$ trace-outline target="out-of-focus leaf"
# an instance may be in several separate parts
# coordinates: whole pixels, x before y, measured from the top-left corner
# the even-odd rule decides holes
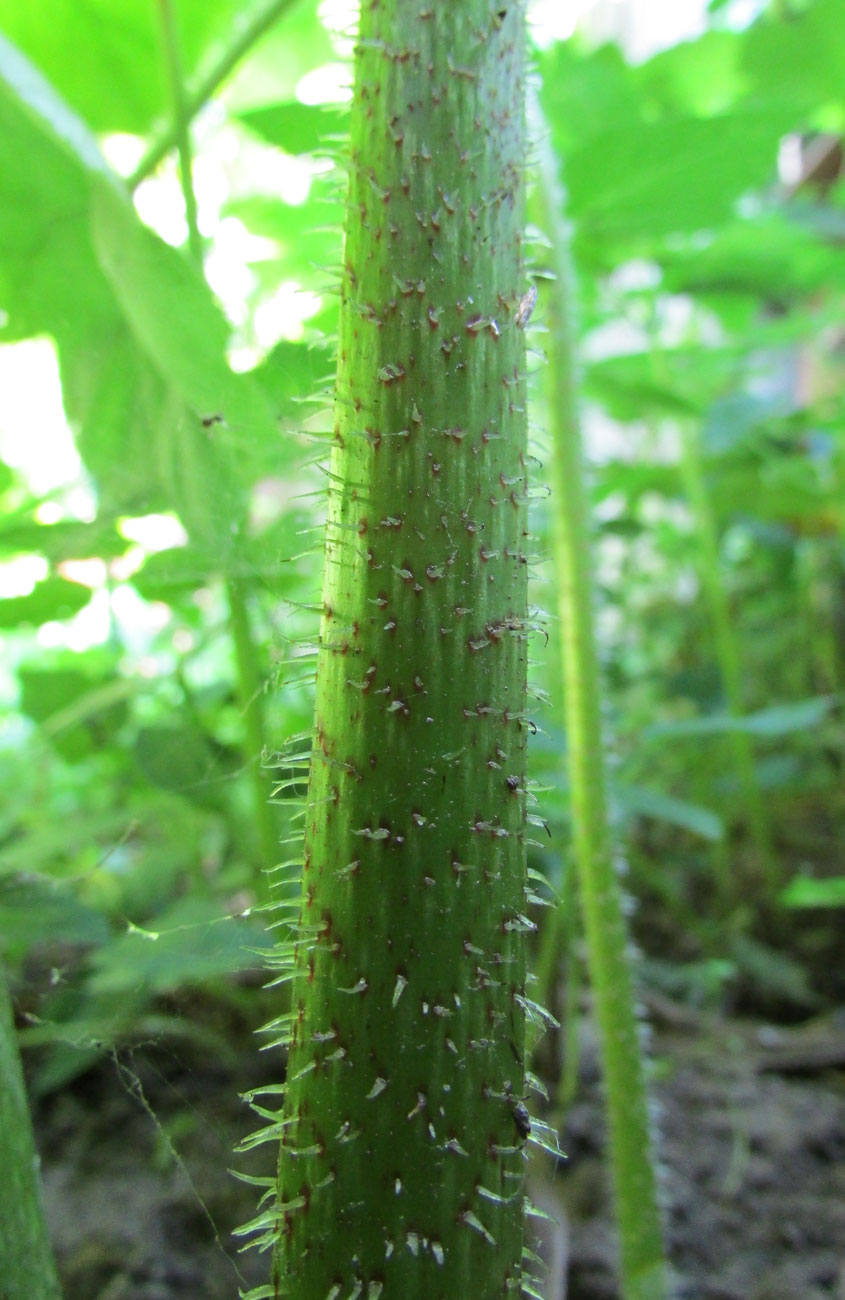
[[[720,454],[736,446],[765,418],[774,414],[783,406],[780,397],[762,397],[745,392],[737,392],[718,399],[710,408],[705,418],[700,440],[703,454]]]
[[[98,184],[92,200],[93,237],[98,258],[135,335],[160,374],[165,377],[200,420],[219,416],[232,432],[232,451],[237,451],[237,437],[273,435],[273,419],[260,393],[248,377],[233,373],[225,357],[229,328],[197,267],[142,225],[129,202],[110,188]]]
[[[98,269],[87,236],[88,174],[109,175],[96,141],[34,68],[0,35],[0,290],[8,320],[2,331],[5,338],[18,338],[48,330],[58,338],[75,330],[97,332],[114,319],[107,286]]]
[[[183,727],[151,726],[141,728],[136,736],[134,748],[135,759],[144,775],[152,784],[205,806],[219,807],[224,785],[229,778],[232,768],[230,757],[211,744],[204,735],[186,723]]]
[[[142,681],[125,678],[115,678],[93,687],[75,700],[43,720],[42,733],[50,737],[57,736],[62,732],[89,721],[106,717],[111,728],[120,724],[126,715],[125,704],[144,688]]]
[[[103,943],[108,937],[108,924],[102,915],[81,903],[70,891],[42,878],[14,877],[0,878],[0,949],[5,959],[14,961],[38,944],[48,942],[73,945],[93,945]]]
[[[780,893],[779,900],[784,906],[795,908],[832,908],[845,906],[845,876],[831,877],[819,879],[796,875]]]
[[[267,141],[292,155],[311,153],[325,146],[328,137],[344,133],[348,128],[348,109],[335,105],[307,105],[294,101],[249,110],[240,114],[239,119],[250,129]]]
[[[0,37],[0,295],[7,318],[0,335],[10,340],[49,332],[58,344],[64,404],[69,418],[79,431],[79,448],[101,491],[100,506],[107,515],[142,503],[147,510],[156,507],[156,458],[150,455],[151,434],[161,420],[162,386],[131,338],[112,291],[95,257],[89,234],[90,177],[97,176],[104,186],[119,188],[119,182],[110,175],[94,137],[34,68]]]
[[[729,110],[744,90],[740,67],[744,37],[734,32],[713,30],[704,33],[696,39],[680,43],[660,52],[640,66],[631,69],[630,73],[644,102],[652,114],[658,106],[663,113],[681,112],[707,116]]]
[[[13,826],[8,838],[0,850],[0,875],[23,873],[55,874],[63,870],[80,854],[91,848],[102,845],[104,858],[109,856],[109,845],[114,845],[126,837],[129,818],[123,809],[98,814],[89,806],[83,806],[73,815],[51,820],[41,820],[33,827]]]
[[[78,338],[60,338],[60,359],[63,391],[69,414],[77,429],[77,445],[86,467],[97,483],[101,510],[111,513],[145,513],[162,507],[178,508],[180,503],[166,497],[159,445],[166,442],[176,415],[168,404],[166,386],[132,336],[116,305],[112,300],[113,316],[107,337],[82,330]]]
[[[605,408],[622,421],[640,419],[646,411],[687,418],[699,414],[699,407],[684,392],[658,380],[653,356],[649,353],[636,353],[592,363],[585,372],[586,390],[600,399]]]
[[[56,565],[64,560],[96,557],[112,559],[125,553],[128,543],[117,533],[113,519],[103,518],[87,523],[70,520],[48,525],[37,523],[29,510],[26,515],[22,520],[0,521],[0,548],[8,554],[40,554]]]
[[[67,761],[79,761],[109,742],[126,717],[126,700],[137,688],[131,683],[118,683],[111,674],[97,673],[95,666],[100,657],[95,655],[91,673],[74,667],[35,663],[23,665],[18,672],[20,682],[22,711],[40,725],[44,734]]]
[[[44,73],[70,105],[98,131],[145,134],[157,118],[164,118],[171,108],[165,73],[158,6],[146,0],[51,0],[46,4],[0,0],[0,27]],[[181,0],[175,8],[184,70],[189,76],[211,43],[229,37],[232,19],[243,9],[242,0]]]
[[[730,472],[719,475],[718,507],[721,516],[729,518],[733,515],[753,519],[758,527],[769,521],[782,521],[789,524],[818,517],[825,511],[830,499],[820,479],[818,468],[804,457],[771,457],[761,465],[752,463],[732,468]]]
[[[94,138],[24,58],[0,45],[0,287],[9,316],[8,336],[19,337],[49,330],[58,340],[66,406],[72,419],[81,423],[80,447],[96,478],[105,484],[105,509],[157,506],[164,489],[192,534],[224,556],[234,549],[245,514],[252,448],[272,441],[277,429],[259,388],[247,377],[232,373],[225,356],[229,330],[198,270],[144,226],[103,161]]]
[[[737,198],[773,180],[779,142],[794,120],[782,105],[707,118],[679,117],[653,122],[621,122],[573,151],[568,158],[567,177],[571,211],[590,239],[631,244],[641,237],[651,239],[674,232],[706,230],[731,216]]]
[[[695,241],[687,250],[665,249],[660,254],[666,288],[675,292],[746,295],[764,299],[768,304],[788,305],[798,296],[845,284],[845,271],[839,250],[827,244],[812,230],[778,213],[768,213],[757,219],[731,222],[718,230],[708,242]]]
[[[843,199],[842,188],[840,184],[838,195],[834,193],[826,203],[815,203],[795,200],[790,206],[788,215],[793,223],[826,241],[842,243],[845,239],[845,210],[842,205]]]
[[[337,56],[327,30],[319,18],[317,0],[300,0],[249,54],[234,72],[225,89],[225,101],[230,110],[237,112],[294,99],[299,80],[319,66],[336,61]]]
[[[629,461],[617,460],[606,461],[596,468],[593,498],[596,504],[617,493],[622,493],[632,505],[644,494],[654,492],[671,497],[682,495],[681,477],[677,465],[654,461],[648,461],[638,456],[636,460]]]
[[[35,627],[49,621],[62,620],[72,617],[88,604],[92,593],[88,588],[60,577],[49,577],[36,584],[30,595],[0,599],[0,628],[11,629],[21,626]]]
[[[739,971],[756,986],[758,992],[768,996],[774,995],[787,1000],[801,1007],[810,1007],[818,1004],[819,999],[810,986],[807,971],[787,953],[776,950],[744,934],[736,934],[732,941],[732,951]]]
[[[39,69],[32,63],[4,36],[0,36],[0,78],[6,95],[10,95],[26,107],[42,128],[48,127],[57,142],[61,144],[91,172],[98,172],[110,180],[111,174],[93,135],[85,124],[72,110],[55,89],[55,83],[47,80]],[[0,6],[4,6],[4,0],[0,0]]]
[[[592,51],[587,51],[576,40],[556,43],[537,56],[542,78],[541,99],[543,109],[564,158],[591,139],[623,122],[639,122],[642,114],[642,102],[631,68],[627,66],[618,45],[608,43]]]
[[[327,407],[331,405],[335,361],[334,352],[323,346],[313,346],[283,340],[276,344],[263,363],[254,373],[280,418],[302,420],[302,399],[310,399],[324,395]]]
[[[845,82],[845,27],[840,0],[815,0],[800,14],[781,17],[775,7],[748,30],[743,43],[742,70],[754,93],[789,98],[795,106],[796,116],[791,129],[799,129],[806,124],[806,114],[826,104],[841,106],[842,87]]]
[[[203,550],[190,546],[170,548],[149,555],[142,568],[131,578],[133,587],[147,600],[157,600],[169,603],[180,595],[193,591],[206,584],[218,569],[214,566],[212,558]]]
[[[270,946],[267,936],[260,928],[238,919],[224,916],[215,904],[199,899],[185,899],[177,903],[143,929],[134,927],[98,950],[94,958],[94,973],[90,982],[92,993],[129,991],[140,986],[150,992],[161,993],[211,978],[257,967],[261,962],[254,949]]]
[[[724,835],[724,825],[722,819],[711,810],[640,786],[626,784],[616,787],[614,794],[615,802],[627,813],[656,819],[681,828],[711,841],[719,841]]]
[[[237,217],[253,234],[276,241],[279,246],[279,255],[252,262],[252,268],[264,292],[272,292],[273,285],[285,280],[296,279],[303,283],[313,283],[315,273],[329,279],[330,269],[338,264],[341,246],[340,223],[343,211],[337,204],[312,197],[306,202],[298,205],[286,204],[279,198],[259,194],[232,198],[224,206],[224,215]]]
[[[823,696],[775,706],[741,717],[723,713],[677,721],[656,724],[648,729],[647,735],[657,737],[689,737],[705,735],[724,735],[739,732],[765,738],[774,738],[815,727],[829,714],[835,703],[833,697]]]
[[[234,374],[225,357],[229,329],[200,272],[183,256],[142,226],[130,204],[104,186],[98,186],[92,203],[94,241],[100,261],[137,340],[158,373],[173,389],[170,415],[159,428],[158,456],[161,475],[191,536],[224,557],[236,548],[239,531],[245,521],[247,485],[254,472],[254,449],[279,442],[277,427],[263,392],[248,375]]]

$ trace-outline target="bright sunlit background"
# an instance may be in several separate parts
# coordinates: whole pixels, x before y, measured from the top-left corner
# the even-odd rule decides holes
[[[305,322],[319,311],[320,298],[294,281],[285,282],[271,294],[256,299],[257,280],[250,264],[274,253],[273,242],[256,236],[237,218],[222,211],[237,176],[245,171],[260,177],[264,192],[293,205],[304,203],[314,176],[326,167],[317,160],[290,157],[223,123],[220,107],[212,104],[194,124],[198,146],[194,172],[200,230],[207,243],[205,273],[233,328],[229,357],[235,370],[251,369],[279,339],[301,339]],[[58,365],[53,341],[43,338],[0,347],[0,455],[21,474],[34,493],[49,497],[39,516],[44,524],[61,518],[92,519],[94,506],[62,407]],[[589,43],[616,40],[633,62],[700,33],[706,25],[707,0],[534,0],[528,15],[534,39],[540,48],[580,31]],[[175,159],[171,159],[136,189],[135,202],[140,216],[168,242],[180,246],[188,236]],[[75,619],[40,632],[52,642],[80,650],[109,634],[105,595]],[[348,65],[338,60],[306,74],[295,92],[304,104],[349,98]],[[348,56],[355,6],[348,0],[323,0],[319,13],[333,35],[338,55]],[[37,561],[27,557],[0,565],[0,596],[26,595],[43,575]],[[112,135],[101,142],[108,161],[121,175],[129,175],[143,154],[144,142],[130,135]],[[154,517],[146,526],[141,544],[148,552],[174,544],[175,520]],[[762,9],[762,0],[734,0],[720,9],[721,23],[742,28]],[[104,574],[79,572],[65,575],[93,587],[100,586]]]

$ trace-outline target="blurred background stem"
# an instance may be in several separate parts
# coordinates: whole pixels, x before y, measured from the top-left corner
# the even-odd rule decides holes
[[[616,872],[609,822],[601,712],[601,688],[593,605],[591,538],[580,429],[573,269],[564,194],[544,122],[538,134],[540,196],[554,277],[547,298],[549,336],[548,395],[553,441],[552,466],[554,547],[575,856],[587,943],[589,972],[596,1006],[609,1126],[610,1158],[620,1239],[620,1272],[624,1300],[658,1300],[666,1294],[665,1264],[640,1039],[621,890]]]
[[[251,776],[258,856],[261,868],[266,872],[274,865],[279,855],[279,837],[270,800],[270,783],[262,767],[266,737],[263,704],[264,686],[249,616],[247,597],[248,585],[242,577],[234,577],[230,572],[224,581],[237,675],[237,690],[240,702],[243,727],[243,758]],[[178,149],[180,182],[184,200],[190,255],[203,272],[202,240],[199,229],[196,199],[192,179],[192,153],[190,135],[190,106],[184,87],[173,0],[159,0],[163,41],[174,116],[173,141]],[[266,886],[260,882],[256,888],[260,896],[266,893]],[[266,7],[279,11],[280,5]]]

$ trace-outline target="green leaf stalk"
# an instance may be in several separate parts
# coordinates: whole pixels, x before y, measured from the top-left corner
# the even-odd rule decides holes
[[[549,400],[553,440],[552,473],[555,536],[554,543],[562,648],[565,709],[577,875],[588,948],[588,963],[598,1022],[609,1128],[609,1148],[620,1240],[620,1274],[624,1300],[662,1300],[667,1286],[645,1083],[621,890],[616,873],[609,822],[601,716],[601,688],[593,609],[590,530],[581,447],[570,238],[564,215],[564,197],[551,147],[545,138],[540,141],[539,172],[540,195],[554,276],[548,297],[549,356]]]
[[[279,981],[292,981],[294,1006],[272,1028],[290,1046],[283,1106],[265,1112],[280,1143],[278,1192],[250,1227],[274,1253],[273,1284],[260,1294],[310,1300],[491,1300],[530,1290],[523,1259],[523,1172],[529,1121],[523,1102],[526,1017],[539,1014],[525,995],[525,916],[526,775],[527,546],[523,229],[525,32],[523,0],[364,0],[357,44],[317,685],[298,918],[276,954]]]
[[[274,812],[270,803],[270,785],[261,765],[265,749],[265,727],[261,671],[250,620],[246,581],[229,572],[225,586],[239,697],[243,721],[243,755],[251,777],[258,855],[264,870],[268,871],[278,856],[278,837]],[[199,269],[203,269],[202,243],[198,223],[198,213],[192,178],[192,152],[189,122],[195,110],[184,86],[173,0],[159,0],[162,40],[173,107],[173,131],[169,141],[176,146],[179,158],[179,177],[185,205],[189,253]],[[255,19],[231,49],[225,66],[228,71],[279,15],[283,7],[277,1],[256,11]],[[259,896],[265,896],[264,887],[258,887]],[[226,75],[218,69],[219,80]]]
[[[233,34],[231,42],[224,47],[206,74],[193,86],[185,88],[181,93],[183,111],[173,122],[165,126],[157,138],[151,142],[128,182],[129,190],[134,190],[145,179],[152,174],[171,150],[178,145],[184,127],[195,117],[253,48],[284,14],[296,4],[298,0],[256,0],[255,4],[246,11]],[[164,19],[171,24],[173,19]]]
[[[6,1300],[60,1300],[60,1289],[42,1208],[40,1179],[24,1081],[15,1035],[11,1002],[3,968],[0,963],[0,1158],[3,1174],[0,1184],[0,1295]]]
[[[689,422],[681,426],[681,468],[688,499],[695,521],[699,558],[699,572],[711,624],[717,661],[728,710],[738,719],[744,714],[744,695],[740,654],[720,567],[717,528],[702,466],[697,431]],[[773,846],[769,820],[756,772],[752,739],[746,731],[737,728],[730,733],[729,742],[733,764],[741,789],[749,833],[761,866],[763,882],[769,891],[776,891],[781,886],[780,872]],[[737,883],[728,873],[728,864],[721,856],[720,888],[725,904],[736,904],[738,891]]]

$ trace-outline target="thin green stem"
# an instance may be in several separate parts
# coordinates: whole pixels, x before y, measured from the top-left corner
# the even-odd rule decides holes
[[[554,445],[552,464],[556,560],[575,853],[588,949],[589,970],[595,998],[608,1112],[611,1162],[620,1239],[620,1271],[624,1300],[659,1300],[666,1292],[666,1273],[641,1050],[621,890],[616,873],[609,825],[601,716],[601,690],[593,610],[590,528],[582,462],[570,239],[556,160],[547,139],[540,146],[540,186],[555,278],[548,298],[550,341],[550,406]]]
[[[265,748],[266,731],[263,706],[264,684],[250,623],[245,582],[231,577],[225,583],[236,662],[239,694],[244,728],[244,751],[248,764],[253,787],[258,847],[261,862],[267,870],[274,865],[279,855],[279,837],[273,808],[269,801],[269,784],[261,763]]]
[[[278,856],[278,839],[272,807],[269,802],[269,785],[260,765],[264,751],[263,684],[251,629],[244,581],[230,576],[226,579],[226,591],[237,672],[237,684],[244,724],[243,751],[253,785],[259,859],[266,870],[272,867]],[[163,36],[174,115],[175,140],[178,148],[180,178],[185,204],[191,257],[202,270],[202,246],[198,223],[196,199],[192,182],[192,155],[189,108],[182,81],[181,62],[172,0],[159,0]]]
[[[564,956],[564,986],[565,994],[561,1017],[563,1041],[563,1063],[555,1101],[559,1114],[564,1120],[577,1095],[580,1064],[579,1021],[580,967],[579,956],[575,940],[577,932],[574,924],[570,923],[568,927],[568,940]]]
[[[182,99],[184,120],[187,125],[209,101],[242,60],[283,14],[295,4],[298,0],[262,0],[247,16],[240,30],[235,33],[234,39],[195,87],[186,89]],[[174,121],[168,125],[150,145],[128,182],[129,189],[133,190],[154,171],[161,161],[179,142],[180,125]]]
[[[3,1174],[0,1184],[0,1294],[4,1300],[60,1300],[61,1293],[42,1207],[39,1172],[23,1075],[15,1036],[12,1007],[4,971],[0,962],[0,1164]]]
[[[741,661],[725,587],[721,577],[717,528],[704,476],[696,430],[688,423],[682,427],[682,471],[689,502],[695,519],[699,554],[699,569],[713,634],[715,652],[728,710],[737,720],[744,714],[744,700]],[[775,890],[779,883],[779,872],[773,848],[769,823],[756,773],[752,741],[747,732],[737,729],[730,734],[731,755],[742,792],[748,826],[768,888]]]
[[[163,39],[173,108],[175,143],[178,151],[180,180],[185,206],[191,256],[198,265],[202,267],[202,246],[198,223],[197,205],[192,180],[192,154],[189,125],[190,121],[184,88],[173,0],[159,0]]]

